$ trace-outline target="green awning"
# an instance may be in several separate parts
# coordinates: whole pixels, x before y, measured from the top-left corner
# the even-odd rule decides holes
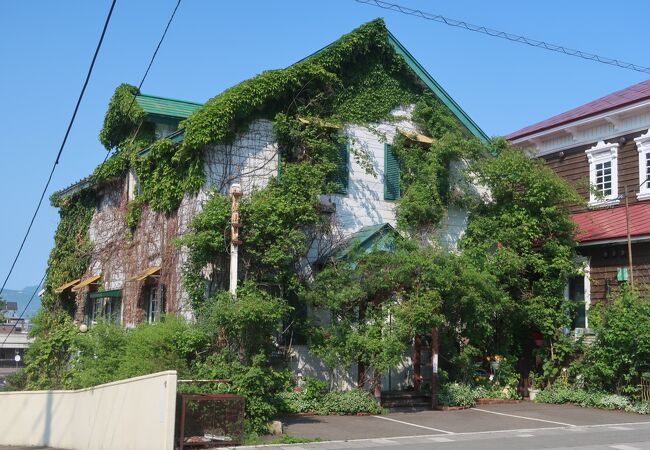
[[[340,245],[333,250],[328,256],[335,259],[340,260],[347,259],[356,255],[369,253],[373,251],[394,251],[396,240],[398,233],[389,223],[383,223],[364,227],[350,236]]]
[[[94,292],[89,293],[89,298],[93,299],[102,298],[121,298],[122,296],[122,289],[118,289],[114,290],[109,290]]]

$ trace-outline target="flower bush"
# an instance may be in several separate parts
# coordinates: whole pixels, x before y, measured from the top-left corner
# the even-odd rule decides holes
[[[276,399],[278,411],[286,413],[311,413],[323,415],[332,414],[338,414],[345,415],[361,413],[381,414],[382,409],[374,397],[364,390],[356,389],[345,391],[337,391],[325,392],[326,383],[319,380],[307,378],[303,391],[281,392]]]
[[[535,400],[536,402],[558,404],[570,403],[585,407],[591,407],[604,409],[623,410],[643,414],[650,414],[650,402],[633,403],[628,397],[615,394],[607,394],[599,392],[590,392],[566,383],[556,383],[539,392]]]

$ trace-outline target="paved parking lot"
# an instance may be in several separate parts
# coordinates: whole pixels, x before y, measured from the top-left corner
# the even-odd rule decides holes
[[[476,449],[497,448],[501,449],[544,448],[613,448],[621,450],[650,449],[650,417],[617,411],[598,410],[568,405],[548,405],[523,402],[516,404],[492,405],[457,411],[429,411],[394,413],[378,416],[294,416],[285,418],[286,433],[293,436],[319,438],[324,441],[319,443],[275,446],[295,450],[309,449],[382,448],[386,450],[397,448],[427,449],[431,448]]]

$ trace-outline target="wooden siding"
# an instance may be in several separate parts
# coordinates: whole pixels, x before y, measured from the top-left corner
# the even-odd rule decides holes
[[[586,209],[586,203],[589,199],[589,164],[585,151],[594,146],[596,142],[580,146],[564,151],[564,157],[560,159],[559,152],[542,157],[548,167],[571,184],[585,200],[585,205],[575,205],[571,208],[573,212]],[[642,131],[623,136],[627,139],[618,149],[618,191],[620,196],[624,193],[626,183],[631,191],[636,191],[640,182],[638,167],[639,156],[634,139],[646,132]],[[630,195],[629,202],[633,203],[637,202],[636,195]],[[606,140],[607,143],[614,140]]]
[[[627,244],[618,244],[579,248],[579,253],[590,258],[590,282],[591,304],[599,303],[617,292],[622,282],[617,282],[617,268],[628,267]],[[650,243],[638,243],[632,245],[635,286],[640,290],[642,295],[649,293],[650,273]]]

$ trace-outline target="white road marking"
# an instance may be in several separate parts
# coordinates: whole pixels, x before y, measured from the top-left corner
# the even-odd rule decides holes
[[[613,426],[609,429],[623,431],[628,431],[633,430],[633,428],[622,426]]]
[[[609,447],[611,448],[621,450],[641,450],[640,448],[626,445],[622,444],[618,444],[620,445],[613,445]]]
[[[581,427],[589,428],[600,427],[622,426],[631,425],[650,425],[650,421],[640,421],[638,422],[634,422],[612,423],[603,424],[587,425],[582,425]]]
[[[376,418],[390,421],[398,423],[405,425],[409,425],[409,426],[421,428],[439,432],[446,434],[454,434],[453,432],[425,426],[411,423],[390,418],[381,416],[370,416]]]
[[[560,422],[541,419],[528,417],[524,416],[503,413],[492,411],[476,408],[472,408],[469,410],[475,411],[504,416],[522,419],[542,422],[549,423],[571,427],[575,427],[576,425]]]
[[[443,443],[446,442],[453,442],[453,440],[448,438],[442,437],[433,437],[431,438],[428,439],[435,442]]]
[[[532,437],[535,435],[531,434],[520,434],[518,435],[517,436],[517,437],[521,437],[524,438],[528,437]]]
[[[397,442],[386,438],[380,438],[378,439],[372,439],[372,441],[371,442],[379,444],[391,445],[398,444]]]

